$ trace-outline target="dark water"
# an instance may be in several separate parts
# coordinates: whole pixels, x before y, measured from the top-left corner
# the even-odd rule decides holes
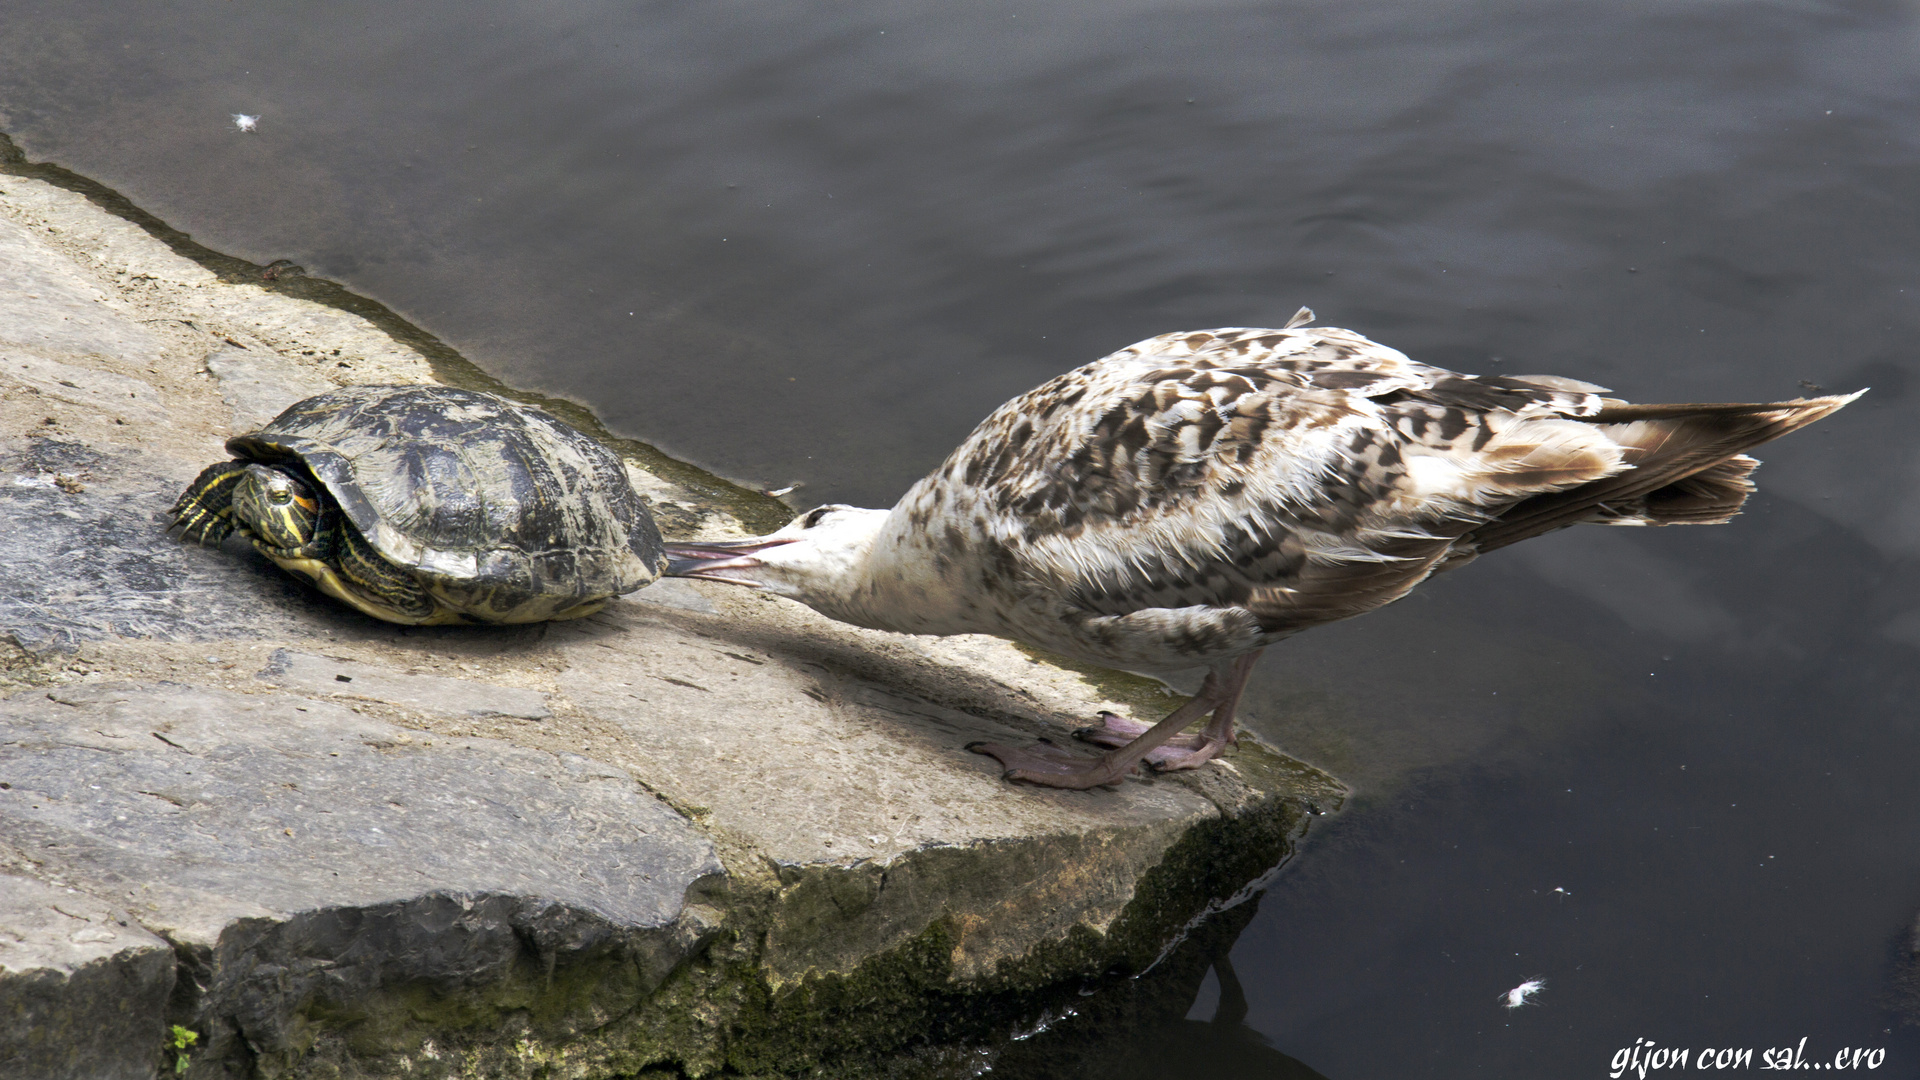
[[[209,246],[260,262],[287,257],[395,308],[507,381],[588,401],[618,431],[763,486],[805,483],[793,500],[888,504],[996,404],[1053,374],[1150,334],[1191,327],[1278,324],[1300,305],[1428,361],[1488,372],[1554,372],[1602,382],[1637,400],[1761,399],[1873,385],[1860,404],[1763,452],[1762,494],[1725,529],[1575,530],[1499,553],[1368,619],[1319,630],[1271,653],[1253,687],[1252,722],[1273,741],[1350,779],[1359,793],[1276,882],[1230,954],[1246,997],[1245,1023],[1108,1033],[1161,1075],[1288,1075],[1282,1053],[1329,1077],[1603,1077],[1622,1046],[1747,1047],[1886,1048],[1882,1076],[1920,1073],[1920,1038],[1882,1008],[1895,946],[1920,904],[1920,452],[1911,387],[1920,319],[1920,12],[1912,3],[1609,2],[894,4],[33,3],[0,1],[0,123],[28,152],[103,181]],[[1509,1012],[1498,995],[1536,975],[1548,983],[1535,1005]],[[1212,1015],[1219,983],[1208,980],[1193,1015]]]

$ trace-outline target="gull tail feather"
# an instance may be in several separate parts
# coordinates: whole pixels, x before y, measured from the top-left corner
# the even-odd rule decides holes
[[[1475,552],[1482,553],[1560,528],[1585,522],[1625,525],[1719,524],[1736,515],[1755,488],[1749,476],[1760,463],[1743,452],[1824,418],[1859,397],[1864,390],[1854,394],[1768,403],[1610,405],[1584,421],[1619,445],[1626,470],[1579,486],[1522,500],[1463,539]]]

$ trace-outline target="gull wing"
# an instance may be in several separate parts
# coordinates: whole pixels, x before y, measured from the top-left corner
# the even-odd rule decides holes
[[[1585,521],[1621,524],[1707,523],[1727,520],[1752,489],[1744,450],[1829,414],[1852,398],[1828,398],[1763,405],[1629,405],[1591,384],[1553,376],[1471,376],[1419,363],[1350,331],[1296,326],[1282,330],[1235,328],[1162,335],[1057,378],[995,411],[926,483],[945,485],[986,522],[997,565],[1091,615],[1120,616],[1155,608],[1240,608],[1273,636],[1364,612],[1398,598],[1435,570],[1539,533]]]

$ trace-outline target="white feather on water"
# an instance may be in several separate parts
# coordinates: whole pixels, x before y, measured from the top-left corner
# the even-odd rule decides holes
[[[1516,1009],[1531,1003],[1530,999],[1545,990],[1547,984],[1543,978],[1534,978],[1523,982],[1499,996],[1507,1009]]]

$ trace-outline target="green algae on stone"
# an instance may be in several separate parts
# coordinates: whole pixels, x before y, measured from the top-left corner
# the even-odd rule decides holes
[[[646,1075],[845,1078],[962,1075],[1041,1017],[1082,1007],[1084,997],[1125,986],[1166,958],[1184,934],[1225,897],[1285,860],[1310,815],[1293,796],[1268,791],[1257,805],[1194,827],[1140,880],[1133,900],[1103,933],[1083,925],[970,979],[957,976],[955,958],[964,936],[953,916],[938,917],[916,934],[846,970],[779,980],[764,965],[771,922],[795,916],[782,906],[857,908],[870,894],[861,884],[837,892],[826,882],[740,896],[737,882],[733,918],[707,953],[680,966],[655,990],[621,1011],[581,1007],[605,993],[586,985],[606,973],[575,964],[545,975],[529,970],[483,1000],[449,1005],[431,988],[377,995],[353,1018],[315,1014],[317,1024],[347,1020],[368,1030],[331,1032],[314,1042],[312,1055],[277,1076],[371,1075],[578,1080]]]

